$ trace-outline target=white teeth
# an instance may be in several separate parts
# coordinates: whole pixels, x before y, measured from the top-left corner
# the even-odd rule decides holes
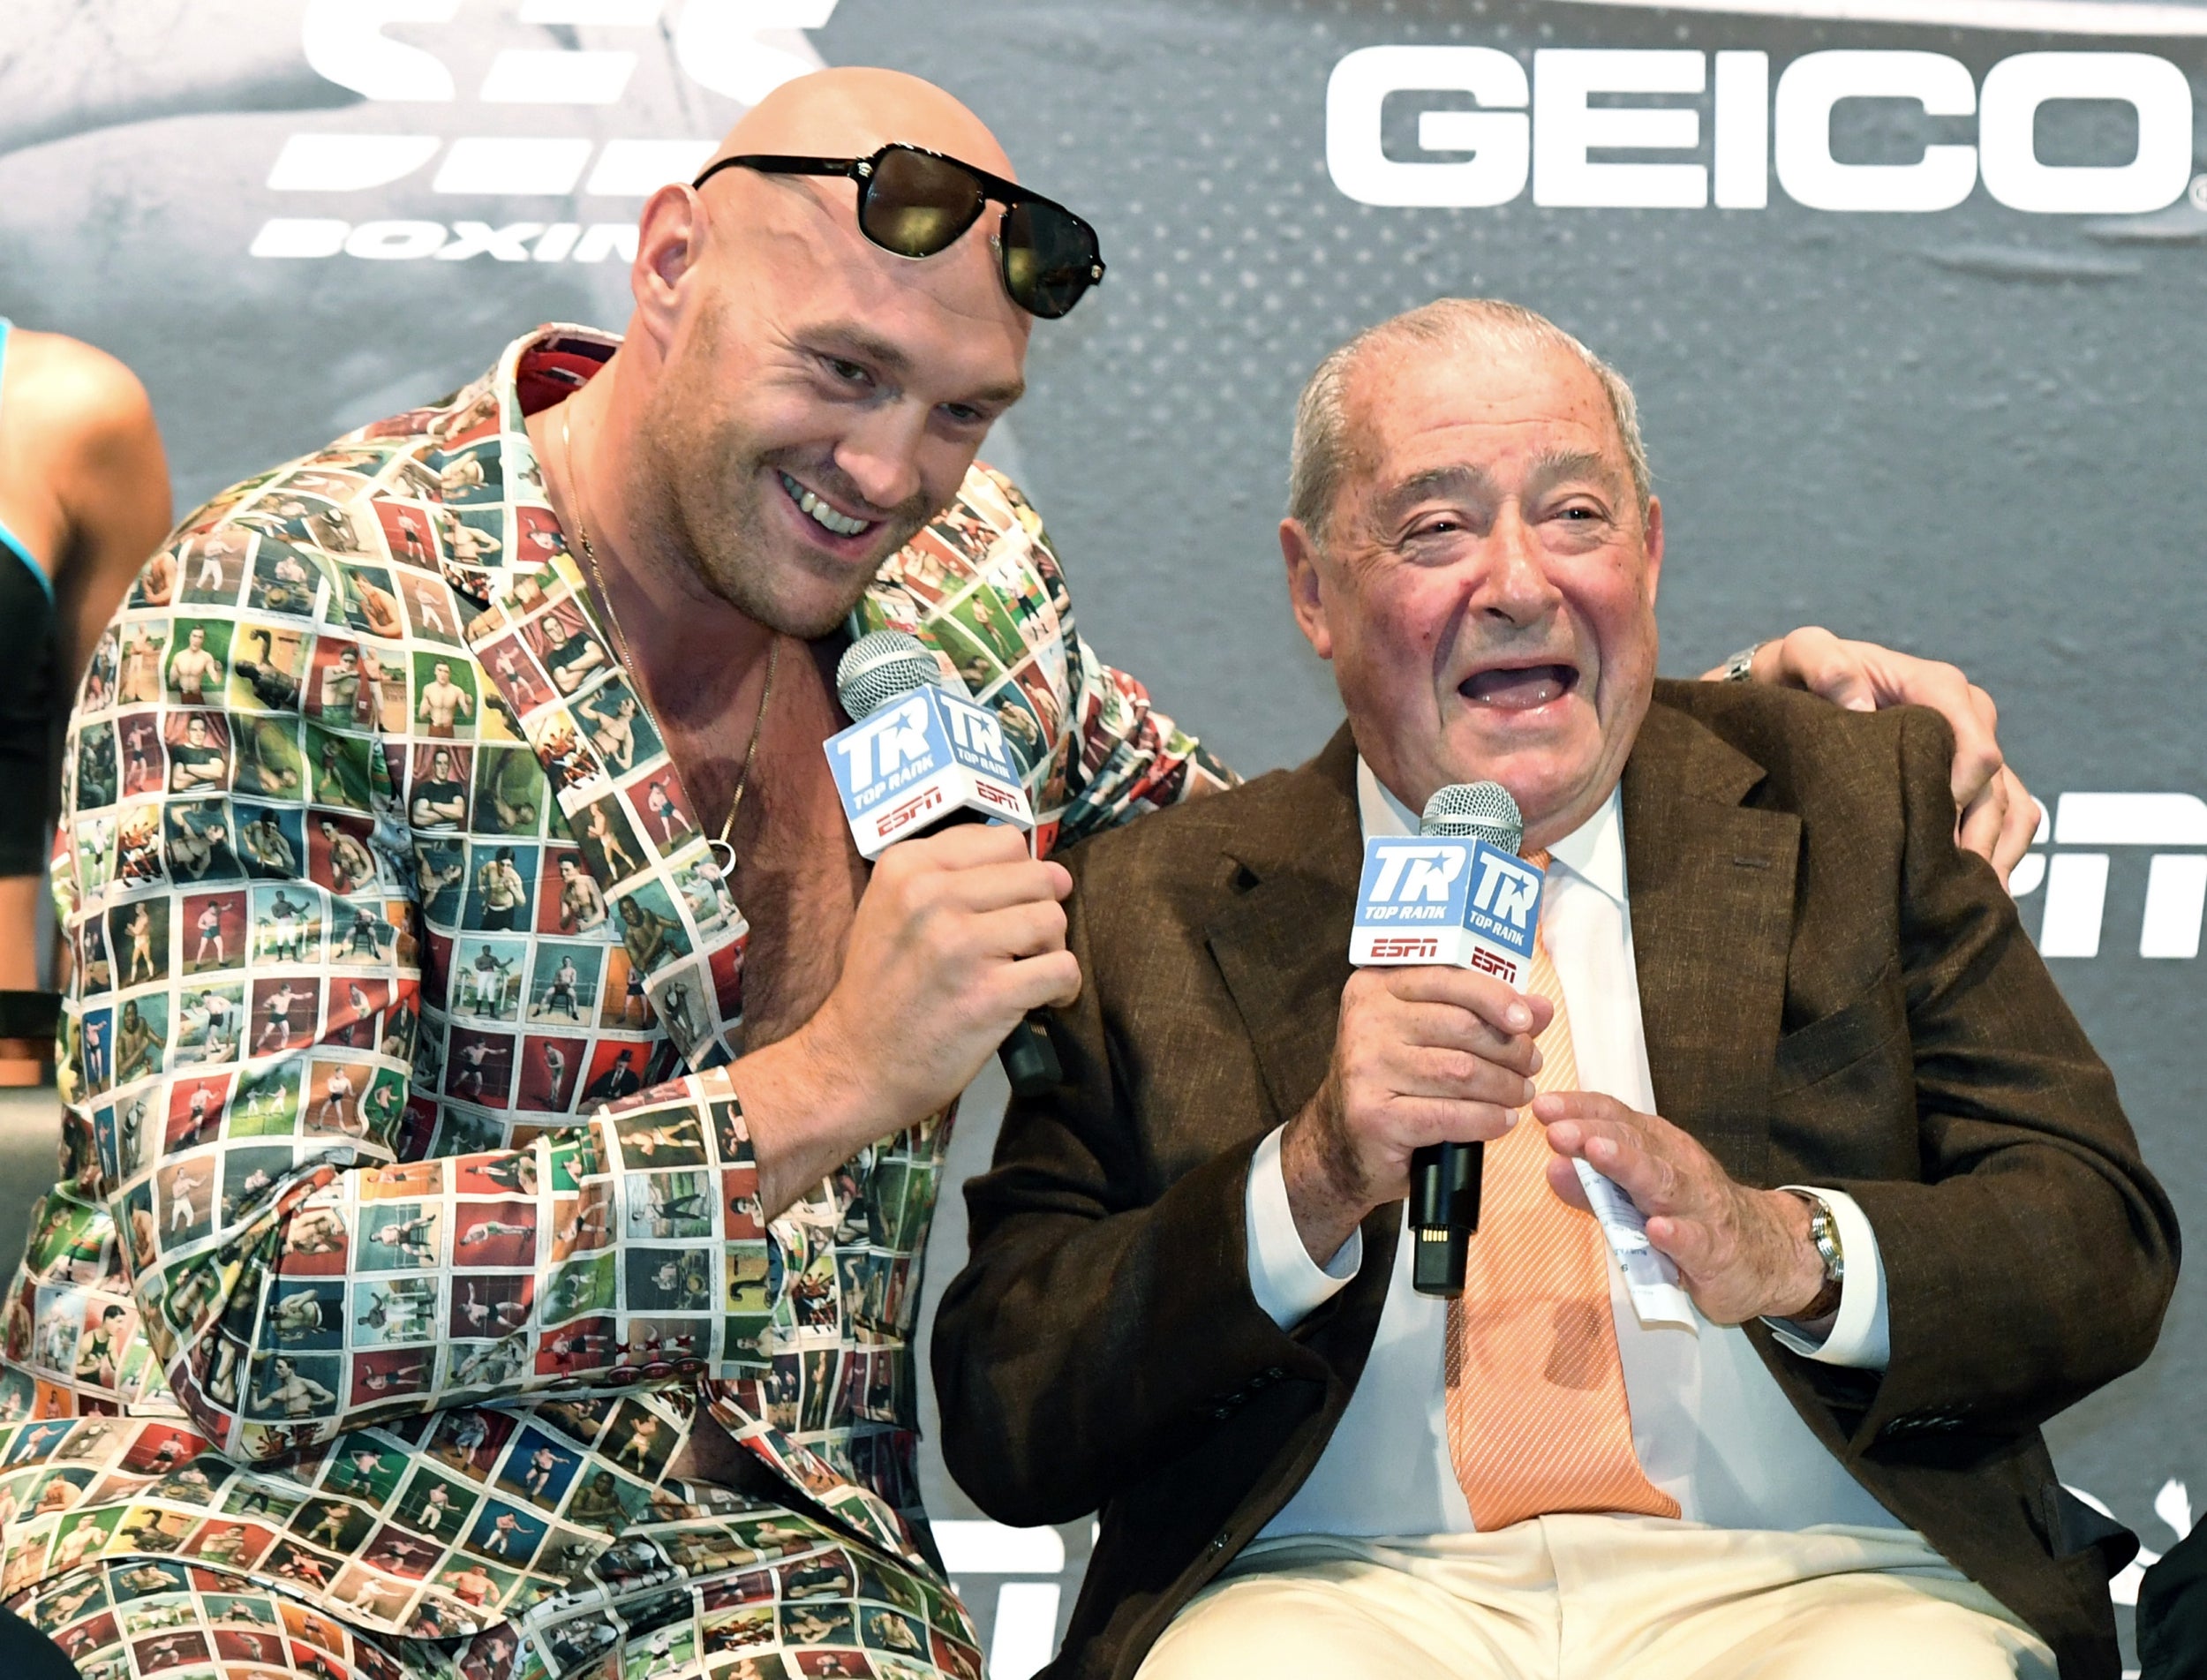
[[[870,522],[852,518],[840,513],[818,497],[811,491],[784,473],[780,476],[786,491],[807,516],[830,531],[847,537],[858,534],[868,529]]]

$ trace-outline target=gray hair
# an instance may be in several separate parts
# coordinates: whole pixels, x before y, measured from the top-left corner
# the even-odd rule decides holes
[[[1634,395],[1623,376],[1571,335],[1530,309],[1501,300],[1448,298],[1415,308],[1365,329],[1324,358],[1312,373],[1298,402],[1292,448],[1289,512],[1317,541],[1324,539],[1352,453],[1346,395],[1355,372],[1369,353],[1383,347],[1410,343],[1462,349],[1498,343],[1551,349],[1575,356],[1598,380],[1609,402],[1643,518],[1652,496],[1652,477]]]

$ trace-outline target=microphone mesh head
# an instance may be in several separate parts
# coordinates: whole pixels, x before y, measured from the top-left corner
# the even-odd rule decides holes
[[[901,630],[882,629],[862,636],[846,651],[837,667],[838,697],[846,713],[855,721],[862,720],[878,710],[917,690],[941,683],[941,670],[935,655],[915,637]]]
[[[1427,836],[1476,839],[1516,855],[1523,839],[1523,819],[1518,806],[1506,788],[1493,780],[1473,784],[1452,784],[1438,789],[1427,802],[1421,815],[1420,833]]]

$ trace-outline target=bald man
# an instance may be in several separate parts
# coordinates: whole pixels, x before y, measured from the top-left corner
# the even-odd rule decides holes
[[[509,344],[490,373],[440,403],[365,427],[186,521],[181,540],[237,534],[259,553],[305,552],[328,585],[303,628],[322,668],[436,674],[479,695],[475,742],[444,740],[434,704],[378,713],[321,704],[305,726],[344,774],[313,783],[388,790],[374,845],[419,867],[373,871],[343,903],[296,867],[263,861],[252,893],[305,895],[334,928],[364,912],[401,931],[388,951],[294,952],[283,982],[309,998],[386,981],[419,1027],[391,1052],[354,1043],[343,1011],[290,1035],[259,1083],[294,1094],[335,1077],[406,1121],[303,1151],[265,1190],[223,1202],[213,1224],[156,1232],[127,1279],[118,1270],[94,1292],[136,1307],[161,1375],[206,1443],[202,1472],[223,1494],[190,1510],[320,1498],[358,1503],[359,1520],[287,1544],[328,1578],[377,1580],[323,1606],[351,1625],[351,1673],[558,1671],[554,1593],[655,1628],[748,1593],[734,1560],[754,1560],[768,1520],[792,1566],[881,1583],[888,1602],[926,1608],[929,1654],[903,1672],[973,1676],[980,1657],[970,1624],[907,1523],[917,1512],[910,1369],[862,1411],[844,1375],[859,1361],[906,1360],[924,1216],[878,1242],[866,1209],[938,1182],[955,1096],[1026,1010],[1076,995],[1060,902],[1070,878],[1003,830],[963,828],[894,848],[870,873],[848,838],[822,744],[844,724],[832,667],[851,634],[892,624],[914,633],[1033,750],[1030,785],[1043,833],[1060,845],[1218,785],[1197,746],[1076,635],[1063,575],[1040,522],[1016,487],[975,463],[992,422],[1021,390],[1036,315],[1061,315],[1101,271],[1083,223],[1010,179],[1012,165],[971,112],[915,79],[877,71],[824,72],[777,93],[693,185],[665,187],[646,204],[626,337],[546,328]],[[490,927],[424,860],[507,851],[524,878],[589,882],[592,902],[619,908],[555,935],[580,973],[603,976],[590,1018],[561,1026],[561,1064],[585,1089],[584,1118],[530,1081],[492,1018],[456,1019],[484,937],[519,966],[530,926]],[[461,1300],[449,1272],[482,1262],[448,1235],[493,1219],[512,1308],[491,1340],[455,1322],[453,1346],[390,1356],[284,1341],[259,1304],[310,1219],[330,1269],[395,1263]],[[381,1509],[388,1489],[314,1487],[324,1443],[374,1448],[396,1462],[427,1442],[465,1443],[468,1474],[495,1479],[531,1509],[501,1542],[493,1592],[457,1595],[342,1536],[406,1537],[407,1504]],[[638,1173],[668,1167],[720,1174],[706,1227],[680,1239],[576,1209],[643,1204]],[[267,1120],[226,1109],[168,1167],[265,1163]],[[0,1532],[32,1611],[87,1571],[50,1566],[38,1528]],[[138,876],[101,887],[64,878],[72,928],[174,893]],[[113,1408],[96,1372],[71,1384],[0,1365],[0,1395],[35,1382],[40,1415]],[[824,1672],[796,1625],[749,1651],[763,1669]],[[99,1108],[169,1112],[168,1079],[149,1065]],[[109,1219],[146,1206],[146,1171],[92,1173]],[[349,1254],[347,1235],[402,1224],[419,1234],[396,1263]],[[618,763],[580,742],[578,719],[629,714]],[[521,1463],[540,1445],[580,1467],[561,1488],[527,1486]],[[94,1137],[92,1083],[72,1067],[64,1090],[72,1136]],[[295,839],[307,826],[307,778],[262,806]],[[85,1509],[162,1496],[118,1466]],[[540,838],[481,815],[500,800],[545,813]],[[1022,652],[1008,667],[962,627],[986,620]],[[392,601],[463,638],[420,645]],[[1820,644],[1790,643],[1764,657],[1799,666]],[[654,788],[696,825],[659,825]],[[411,1542],[442,1555],[452,1537],[420,1528]],[[1837,649],[1837,669],[1874,678],[1863,658]],[[416,1641],[471,1631],[474,1643],[432,1649]],[[126,608],[124,642],[158,614]]]

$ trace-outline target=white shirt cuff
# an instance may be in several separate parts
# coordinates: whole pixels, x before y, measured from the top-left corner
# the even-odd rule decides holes
[[[1287,1192],[1281,1154],[1283,1126],[1266,1135],[1252,1158],[1245,1199],[1247,1262],[1251,1290],[1259,1306],[1282,1330],[1289,1330],[1356,1277],[1362,1259],[1361,1231],[1354,1232],[1325,1268],[1313,1262],[1296,1225]]]
[[[1831,1207],[1845,1264],[1840,1304],[1829,1333],[1819,1343],[1789,1321],[1766,1318],[1778,1342],[1797,1354],[1823,1363],[1882,1372],[1889,1363],[1890,1344],[1886,1279],[1874,1232],[1865,1214],[1851,1197],[1837,1190],[1804,1186],[1779,1187],[1814,1194]]]

